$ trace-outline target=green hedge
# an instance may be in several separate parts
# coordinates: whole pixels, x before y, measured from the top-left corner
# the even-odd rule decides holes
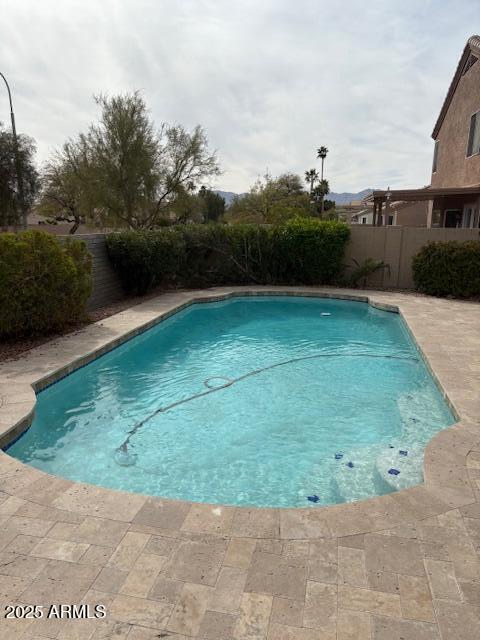
[[[91,257],[83,242],[69,239],[61,243],[52,235],[42,231],[27,231],[19,234],[7,233],[0,234],[0,337],[9,338],[30,336],[62,330],[71,324],[85,317],[85,305],[91,291]]]
[[[127,292],[141,294],[156,286],[170,286],[203,287],[227,284],[327,284],[333,282],[341,274],[345,247],[350,235],[349,227],[341,222],[297,218],[280,226],[242,225],[178,225],[153,231],[113,233],[107,237],[107,249],[114,268],[119,274]]]
[[[416,288],[420,291],[427,294],[437,296],[471,297],[480,295],[480,241],[461,242],[452,241],[428,243],[413,259],[413,275]]]

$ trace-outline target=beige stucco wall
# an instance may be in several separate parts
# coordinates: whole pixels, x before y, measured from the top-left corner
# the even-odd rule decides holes
[[[420,201],[418,202],[413,202],[407,205],[400,206],[397,210],[395,224],[399,226],[427,227],[427,217],[428,201]]]
[[[480,183],[480,154],[468,158],[466,157],[471,115],[480,110],[480,59],[469,70],[460,80],[438,135],[439,145],[437,161],[437,171],[432,174],[431,187],[473,186]]]
[[[396,226],[376,227],[356,225],[351,227],[351,239],[346,251],[345,262],[349,269],[355,267],[353,259],[361,263],[367,259],[382,260],[390,266],[390,276],[387,271],[374,273],[367,281],[368,286],[407,289],[414,288],[411,265],[413,256],[417,254],[423,246],[429,242],[451,240],[465,241],[470,240],[480,240],[480,229],[459,229],[404,227]]]

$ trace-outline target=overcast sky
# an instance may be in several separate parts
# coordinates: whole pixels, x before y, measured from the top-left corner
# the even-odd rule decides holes
[[[216,149],[224,173],[213,186],[224,190],[245,191],[267,168],[273,176],[288,171],[301,172],[316,165],[316,148],[322,144],[330,149],[325,171],[332,191],[356,191],[369,187],[418,187],[429,183],[433,145],[430,135],[467,38],[480,30],[480,3],[474,0],[245,0],[0,0],[0,70],[8,77],[12,89],[18,129],[37,139],[39,163],[67,138],[85,130],[98,113],[91,95],[103,92],[110,94],[141,89],[155,122],[180,123],[190,128],[199,123],[205,128],[211,147]],[[0,121],[10,122],[6,93],[0,86]]]

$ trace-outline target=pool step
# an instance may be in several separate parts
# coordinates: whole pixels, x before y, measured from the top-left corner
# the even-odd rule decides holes
[[[339,462],[332,479],[339,502],[347,502],[359,500],[378,495],[378,485],[379,479],[377,470],[372,463],[372,451],[368,446],[346,454]],[[349,466],[350,462],[354,466]]]
[[[376,464],[377,471],[382,480],[394,490],[400,490],[423,482],[423,450],[404,449],[397,446],[385,450],[377,457]]]
[[[342,458],[333,478],[335,489],[339,502],[360,500],[368,497],[382,494],[394,490],[399,490],[423,482],[423,450],[405,450],[397,443],[393,443],[379,450],[378,446],[370,448],[366,447],[349,453],[347,458]],[[351,460],[353,467],[347,466]]]

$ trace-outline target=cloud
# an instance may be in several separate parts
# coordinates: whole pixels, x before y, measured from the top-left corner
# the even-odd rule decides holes
[[[141,89],[156,122],[179,122],[190,128],[199,123],[205,127],[211,146],[216,148],[225,174],[216,183],[221,188],[244,192],[267,167],[274,175],[288,170],[302,173],[316,164],[315,149],[322,144],[330,149],[325,170],[333,191],[355,191],[367,187],[415,187],[429,183],[433,143],[429,137],[466,39],[478,17],[478,8],[468,0],[458,0],[454,8],[445,0],[338,1],[236,0],[95,0],[73,1],[0,0],[0,69],[11,82],[19,131],[32,135],[38,142],[38,160],[42,161],[67,138],[85,129],[99,115],[91,95]],[[0,89],[0,120],[8,122],[7,94]]]

